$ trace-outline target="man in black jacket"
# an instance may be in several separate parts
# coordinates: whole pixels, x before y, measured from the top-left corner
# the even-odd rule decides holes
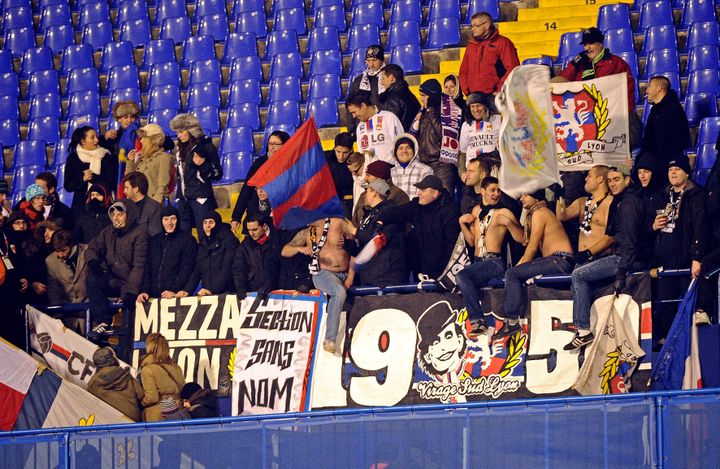
[[[155,235],[150,239],[149,259],[143,278],[142,294],[138,295],[137,302],[143,303],[151,298],[174,298],[176,293],[184,288],[194,268],[197,248],[197,243],[190,233],[182,231],[179,226],[180,215],[178,210],[171,206],[164,206],[161,212],[161,219],[163,232]]]
[[[674,159],[676,155],[681,155],[690,146],[690,136],[688,120],[677,95],[676,91],[671,89],[670,81],[662,75],[651,77],[648,83],[647,92],[648,101],[653,104],[645,127],[642,149],[643,153],[648,152],[652,154],[656,161],[659,168],[665,168],[670,160]],[[663,179],[668,182],[664,175]]]
[[[606,235],[614,239],[614,253],[586,263],[575,268],[572,274],[573,308],[574,323],[577,328],[576,336],[563,349],[568,350],[576,350],[594,341],[594,335],[590,329],[590,312],[592,301],[593,285],[599,281],[615,279],[614,287],[617,294],[621,293],[625,287],[627,274],[647,267],[650,253],[642,247],[651,236],[647,223],[646,207],[637,190],[631,185],[630,170],[624,167],[616,167],[610,169],[607,175],[608,186],[613,196],[606,229]]]
[[[162,205],[155,200],[147,196],[149,185],[147,177],[141,171],[133,171],[125,175],[122,181],[123,188],[125,196],[136,204],[140,212],[138,220],[138,224],[146,227],[149,236],[154,236],[161,233],[163,229],[160,214],[162,210]]]
[[[259,295],[266,296],[271,291],[277,288],[280,266],[280,250],[279,237],[275,231],[271,229],[266,219],[258,215],[249,215],[246,219],[246,229],[248,234],[240,245],[236,252],[233,267],[233,275],[235,288],[239,300],[245,298],[248,292],[257,291]]]
[[[342,203],[344,208],[346,218],[352,218],[353,198],[353,187],[354,183],[352,175],[347,165],[347,160],[353,151],[354,135],[348,132],[341,132],[335,136],[333,149],[324,152],[325,157],[331,172],[338,196]]]
[[[460,214],[451,195],[444,188],[440,179],[433,175],[429,175],[415,185],[420,190],[419,195],[407,204],[402,205],[388,209],[378,217],[378,221],[385,226],[392,223],[402,225],[410,223],[414,226],[409,235],[410,251],[417,264],[412,268],[416,274],[424,274],[434,279],[438,279],[447,265],[460,232],[460,228],[457,221]]]
[[[404,78],[404,73],[401,67],[396,64],[388,64],[383,69],[380,75],[380,80],[386,90],[379,95],[380,108],[394,113],[400,120],[405,131],[409,131],[413,121],[420,109],[420,104],[418,100],[409,89],[409,85]]]

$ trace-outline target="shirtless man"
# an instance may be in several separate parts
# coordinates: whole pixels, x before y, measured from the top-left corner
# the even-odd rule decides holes
[[[466,304],[471,326],[471,335],[478,335],[487,332],[487,325],[485,321],[478,290],[490,281],[503,275],[506,269],[506,262],[502,254],[508,230],[507,226],[512,223],[519,226],[516,218],[510,210],[498,206],[500,201],[501,193],[497,178],[488,175],[481,183],[480,193],[482,197],[482,204],[475,205],[471,213],[463,215],[459,218],[460,227],[467,243],[474,246],[475,262],[458,273],[456,280]]]
[[[504,325],[492,336],[491,340],[501,339],[512,335],[521,330],[519,318],[525,312],[525,302],[523,294],[523,286],[527,280],[539,275],[556,274],[569,274],[572,270],[572,259],[573,251],[567,235],[562,225],[551,211],[547,208],[545,200],[545,190],[543,189],[531,194],[526,194],[521,196],[520,200],[524,208],[528,211],[524,230],[517,225],[510,223],[506,226],[515,240],[521,240],[526,247],[524,254],[516,266],[507,270],[505,274],[504,303]],[[539,249],[542,257],[534,259]]]
[[[327,218],[316,221],[309,226],[306,245],[311,251],[311,262],[309,267],[313,280],[314,286],[328,295],[326,330],[322,348],[331,353],[335,352],[339,326],[340,316],[346,297],[346,290],[352,283],[352,278],[348,276],[349,264],[349,254],[343,249],[345,238],[352,238],[352,223],[348,220],[337,218]]]

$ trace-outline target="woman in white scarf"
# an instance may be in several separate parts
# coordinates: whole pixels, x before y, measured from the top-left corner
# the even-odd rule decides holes
[[[76,211],[83,211],[88,188],[93,184],[102,184],[109,192],[115,190],[117,183],[118,161],[109,155],[109,151],[98,144],[98,136],[96,130],[88,126],[78,127],[73,133],[69,147],[69,154],[64,169],[64,189],[73,194],[72,208]]]

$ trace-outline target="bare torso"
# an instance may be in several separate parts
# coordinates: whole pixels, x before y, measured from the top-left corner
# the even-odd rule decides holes
[[[543,258],[558,252],[573,253],[571,244],[562,224],[558,221],[553,212],[546,208],[537,209],[533,214],[532,229],[543,229],[539,243],[539,249]]]
[[[320,251],[319,260],[321,269],[333,272],[347,272],[349,268],[349,254],[344,250],[345,232],[345,225],[346,221],[340,218],[332,218],[330,224],[326,241]],[[324,220],[319,220],[310,225],[315,228],[318,243],[323,233]],[[312,243],[308,232],[307,245],[312,248]]]
[[[501,214],[514,219],[511,212],[507,209],[501,208],[494,209],[479,219],[480,209],[477,205],[472,213],[476,218],[473,227],[476,242],[475,245],[475,255],[478,257],[486,253],[501,253],[507,232],[507,227],[499,223],[499,218],[497,215]],[[484,242],[484,253],[482,248]]]
[[[587,250],[603,239],[606,231],[609,209],[613,199],[612,195],[608,195],[600,204],[595,211],[591,220],[591,232],[588,236],[581,231],[579,235],[578,244],[578,250],[581,251]],[[584,197],[581,203],[581,208],[579,218],[581,222],[585,214],[584,204],[586,200]]]

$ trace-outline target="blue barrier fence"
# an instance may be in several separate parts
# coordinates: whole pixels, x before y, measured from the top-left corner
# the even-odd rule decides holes
[[[660,468],[720,467],[720,447],[717,443],[720,426],[720,389],[692,391],[483,402],[466,404],[323,411],[300,414],[286,414],[94,427],[81,427],[0,433],[0,461],[8,468],[140,467],[205,468],[245,467],[252,468],[333,468],[410,467],[435,468],[555,467]]]

